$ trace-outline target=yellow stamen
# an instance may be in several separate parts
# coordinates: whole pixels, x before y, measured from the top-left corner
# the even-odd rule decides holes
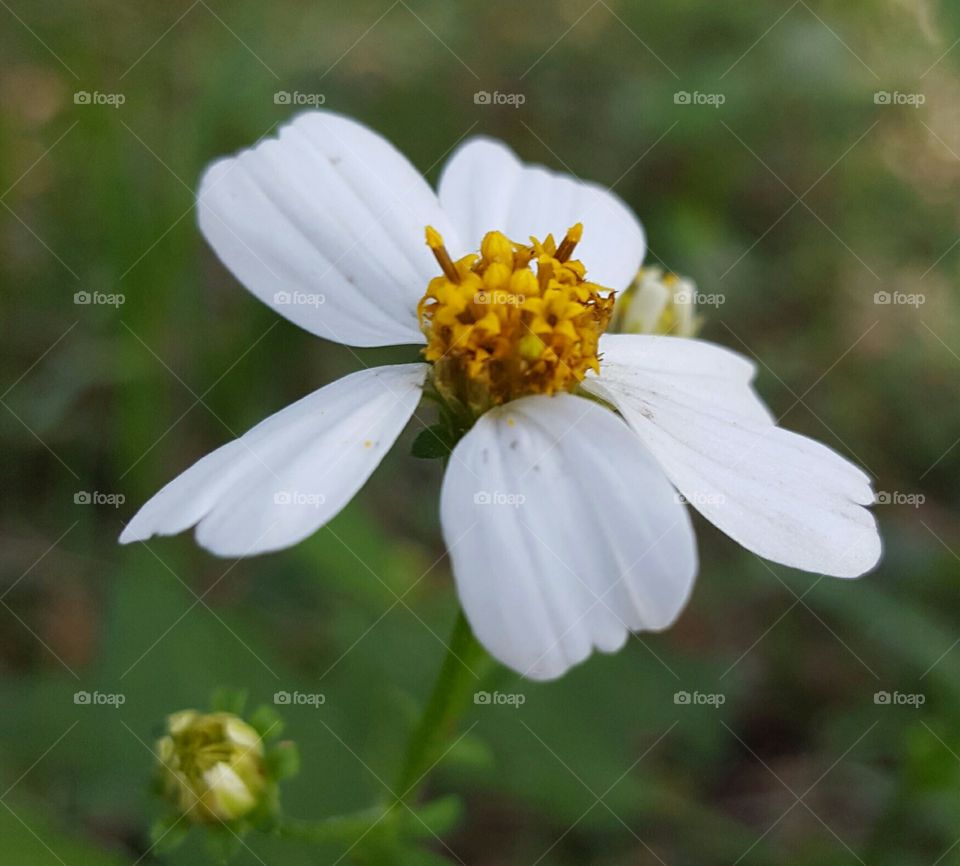
[[[427,243],[448,279],[455,284],[459,284],[460,278],[452,260],[444,244],[442,237],[438,231],[431,226],[427,226],[425,231]]]
[[[583,232],[583,224],[578,222],[568,230],[560,246],[557,250],[555,257],[558,261],[563,262],[568,261],[574,249],[581,239]]]
[[[614,292],[586,280],[583,263],[569,258],[582,236],[583,226],[579,222],[569,230],[558,248],[550,235],[542,242],[531,237],[529,245],[516,243],[498,231],[488,232],[480,243],[480,252],[451,261],[438,232],[428,226],[427,241],[443,271],[430,282],[418,306],[418,318],[428,342],[423,355],[433,365],[432,380],[441,395],[455,399],[476,413],[525,395],[573,391],[590,370],[597,372],[599,339],[609,323],[614,303]]]

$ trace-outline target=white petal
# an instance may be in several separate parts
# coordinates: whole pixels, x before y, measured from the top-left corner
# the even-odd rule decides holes
[[[256,797],[235,769],[228,762],[220,761],[203,772],[204,781],[212,795],[212,808],[221,820],[228,821],[238,818],[250,811],[256,804]]]
[[[416,318],[416,305],[438,268],[424,241],[424,229],[429,223],[457,242],[432,190],[408,160],[384,139],[361,124],[331,112],[318,111],[302,114],[280,129],[278,138],[266,139],[253,148],[211,164],[203,175],[198,196],[199,226],[219,257],[243,285],[282,315],[314,334],[349,345],[368,346],[423,342]]]
[[[426,364],[407,364],[362,370],[347,376],[307,396],[261,422],[241,437],[209,454],[164,487],[140,509],[119,538],[122,543],[178,533],[197,523],[197,542],[219,556],[246,556],[291,546],[317,530],[336,515],[361,488],[396,439],[417,406],[427,368]]]
[[[733,351],[705,341],[670,336],[619,334],[606,334],[600,339],[601,382],[622,382],[622,387],[629,389],[632,385],[666,395],[694,408],[715,407],[744,416],[757,423],[774,423],[773,416],[751,386],[757,370],[752,361]]]
[[[629,631],[665,628],[673,622],[689,596],[697,566],[695,542],[688,514],[664,475],[630,429],[614,413],[590,401],[567,395],[525,397],[485,414],[454,449],[443,483],[440,506],[443,528],[463,609],[478,639],[497,659],[525,676],[543,680],[558,677],[597,648],[610,653],[622,647]]]
[[[875,500],[868,475],[824,445],[773,425],[766,416],[746,411],[752,403],[742,367],[731,363],[714,347],[691,340],[675,340],[687,346],[685,351],[661,338],[630,337],[631,340],[656,339],[632,369],[625,361],[630,352],[619,353],[619,364],[603,364],[601,375],[586,382],[587,389],[615,405],[655,456],[679,491],[708,519],[741,545],[765,558],[799,569],[840,577],[857,577],[873,567],[881,555],[881,543],[874,518],[863,506]],[[664,371],[670,363],[682,364],[688,355],[691,366],[674,374]],[[712,374],[700,364],[712,353],[715,361]]]
[[[474,138],[457,149],[444,168],[439,185],[440,202],[457,227],[461,241],[469,247],[478,248],[483,235],[490,230],[499,230],[515,241],[526,242],[532,234],[542,240],[551,232],[558,243],[568,228],[581,221],[584,226],[583,237],[574,254],[586,266],[588,279],[617,291],[626,288],[635,277],[645,255],[646,243],[643,228],[631,210],[615,194],[599,185],[552,172],[541,166],[524,164],[503,144],[486,138]]]
[[[622,310],[626,306],[622,330],[628,333],[649,334],[655,333],[658,325],[672,297],[672,292],[662,280],[662,272],[657,268],[655,274],[645,274],[631,296],[620,295],[617,299],[617,306]]]

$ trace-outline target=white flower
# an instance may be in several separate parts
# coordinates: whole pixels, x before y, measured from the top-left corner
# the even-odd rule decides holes
[[[435,194],[408,161],[383,138],[348,118],[320,110],[298,116],[274,138],[208,168],[199,191],[199,226],[221,259],[241,283],[281,314],[313,333],[354,347],[425,343],[425,362],[360,370],[307,396],[205,457],[162,489],[138,512],[120,537],[124,543],[196,527],[197,542],[220,556],[244,556],[291,546],[331,520],[359,490],[409,421],[426,386],[469,429],[450,454],[441,494],[442,527],[463,609],[478,638],[499,661],[532,679],[554,679],[596,650],[619,650],[631,631],[664,629],[674,621],[688,599],[697,569],[697,552],[687,502],[744,547],[774,562],[830,576],[855,577],[875,566],[882,549],[875,522],[864,506],[874,501],[869,477],[827,447],[778,427],[751,387],[754,364],[726,349],[698,340],[652,335],[605,334],[615,291],[629,287],[645,255],[645,235],[635,216],[616,196],[598,186],[521,163],[505,145],[481,137],[464,144],[449,159]],[[547,235],[571,228],[559,246]]]

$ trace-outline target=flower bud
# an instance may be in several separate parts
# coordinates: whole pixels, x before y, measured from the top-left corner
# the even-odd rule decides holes
[[[267,768],[262,739],[255,729],[235,715],[224,712],[202,714],[194,710],[185,710],[167,717],[167,734],[157,741],[156,750],[161,772],[163,794],[179,813],[198,823],[229,822],[244,817],[258,806],[268,787]]]
[[[693,337],[699,329],[699,319],[695,314],[696,286],[692,280],[670,273],[665,273],[659,267],[645,267],[640,269],[633,283],[616,300],[613,321],[609,330],[614,332],[644,334],[661,334],[682,337]]]

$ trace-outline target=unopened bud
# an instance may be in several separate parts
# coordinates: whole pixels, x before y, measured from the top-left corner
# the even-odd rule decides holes
[[[167,717],[167,734],[157,741],[156,752],[161,771],[163,794],[179,812],[195,822],[233,821],[247,815],[257,807],[268,786],[267,770],[262,739],[256,730],[237,716],[224,712],[202,714],[194,710],[185,710]]]
[[[642,267],[631,286],[619,295],[616,301],[613,320],[610,330],[614,332],[642,334],[659,334],[683,337],[694,337],[699,329],[700,322],[696,314],[697,289],[693,281],[671,273],[664,273],[660,267]]]

